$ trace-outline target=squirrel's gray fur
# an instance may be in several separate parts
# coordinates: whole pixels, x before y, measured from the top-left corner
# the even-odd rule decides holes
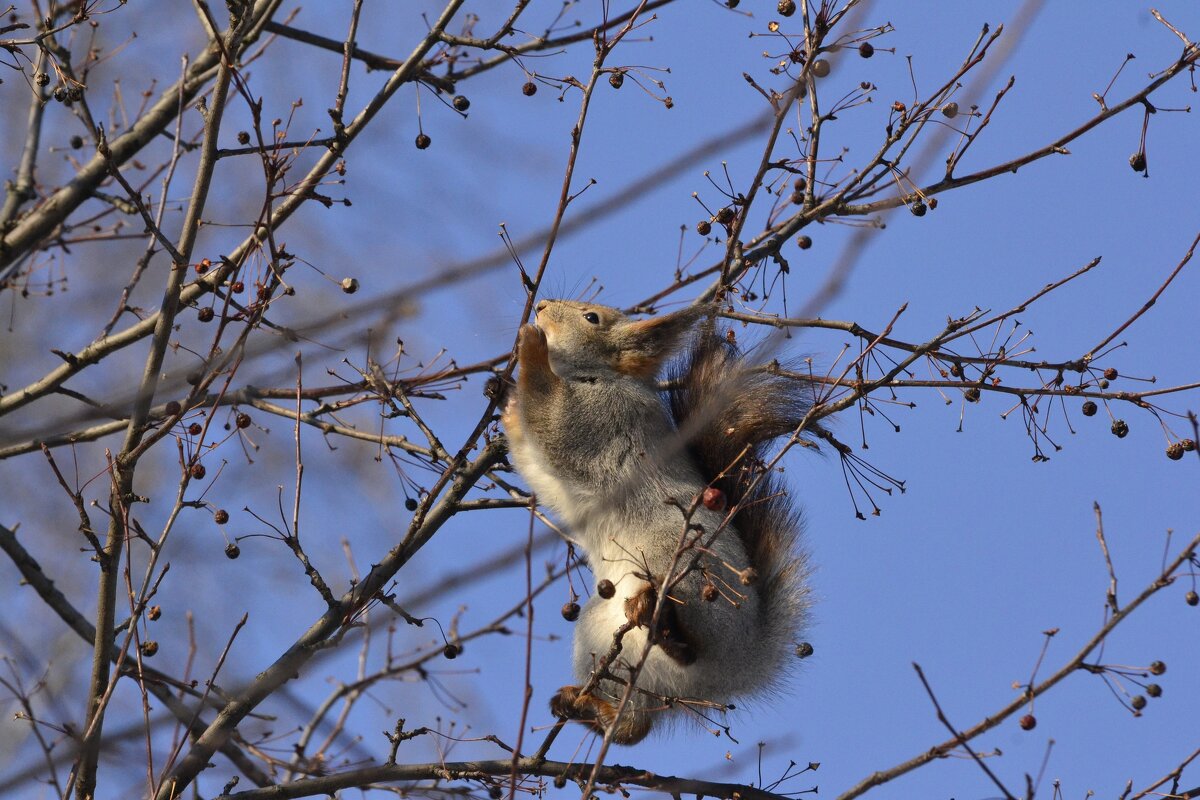
[[[539,302],[536,326],[522,328],[518,349],[519,373],[503,417],[514,463],[539,500],[565,523],[570,538],[586,553],[597,582],[611,580],[617,595],[605,600],[593,591],[575,626],[575,671],[581,686],[563,687],[551,703],[555,712],[611,731],[612,740],[630,744],[643,738],[663,710],[685,706],[704,715],[736,698],[768,691],[784,674],[807,614],[806,563],[796,548],[800,516],[772,474],[763,472],[764,447],[773,439],[796,429],[808,409],[809,386],[744,364],[733,345],[720,338],[710,318],[711,308],[700,306],[636,321],[607,306],[558,300]],[[580,690],[613,646],[616,631],[631,621],[636,625],[622,635],[620,657],[608,668],[619,680],[603,679],[587,694]],[[616,714],[632,666],[638,663],[649,639],[651,645],[623,714]],[[687,351],[662,391],[656,379],[671,355],[686,342]],[[710,486],[721,490],[732,514],[699,500]],[[649,628],[657,596],[667,589],[653,634]]]

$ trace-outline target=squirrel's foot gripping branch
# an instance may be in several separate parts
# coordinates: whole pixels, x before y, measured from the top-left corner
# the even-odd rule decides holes
[[[611,740],[616,743],[625,745],[638,743],[649,733],[652,723],[646,711],[630,707],[617,719],[617,706],[592,694],[584,694],[578,686],[563,686],[550,700],[550,709],[555,715],[587,724],[602,735],[607,730],[612,729]]]

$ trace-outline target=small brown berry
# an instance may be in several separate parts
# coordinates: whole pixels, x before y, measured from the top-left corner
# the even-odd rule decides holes
[[[453,643],[447,643],[443,649],[443,654],[445,658],[452,660],[456,658],[461,654],[462,650],[461,646]]]
[[[701,594],[702,598],[705,602],[714,602],[719,596],[719,592],[716,586],[710,582],[703,585]]]
[[[812,244],[812,239],[807,235],[799,235],[796,240],[798,247],[803,250],[811,249]]]
[[[717,221],[722,224],[725,225],[732,223],[736,216],[735,212],[731,207],[725,206],[718,210],[716,217]]]
[[[236,294],[240,294],[244,292],[245,287],[243,281],[236,281],[231,284],[230,288],[232,293]]]
[[[246,131],[239,131],[237,134],[237,140],[239,144],[244,146],[249,144],[250,140],[250,134]]]
[[[232,543],[227,544],[224,551],[226,556],[231,560],[237,559],[240,555],[240,548],[236,543]]]
[[[611,599],[615,594],[615,586],[611,580],[607,579],[603,579],[598,582],[596,589],[598,595],[603,599]]]
[[[421,150],[427,149],[431,143],[431,138],[426,134],[422,132],[415,138],[415,146]]]
[[[243,412],[236,414],[236,424],[239,429],[244,429],[249,427],[251,423],[251,419],[249,415]]]
[[[522,93],[526,96],[534,96],[538,90],[537,84],[532,81],[527,81],[522,87]]]
[[[1132,707],[1135,711],[1140,711],[1146,706],[1147,702],[1146,698],[1141,695],[1136,695],[1131,698],[1130,703]]]
[[[830,64],[827,60],[821,59],[813,62],[811,69],[813,75],[818,78],[825,78],[830,74],[831,70]]]
[[[213,308],[208,306],[202,306],[198,312],[198,318],[200,322],[206,323],[212,321],[215,315]]]
[[[204,427],[199,422],[192,422],[188,427],[188,431],[189,435],[196,436],[200,435]]]
[[[1159,676],[1165,673],[1167,668],[1164,662],[1159,660],[1155,660],[1149,666],[1149,670],[1151,674]]]
[[[780,15],[786,17],[792,16],[796,10],[796,5],[795,0],[779,0],[777,6],[777,10]]]
[[[50,79],[47,73],[38,71],[36,74],[34,80],[37,86],[42,87],[48,85]]]
[[[799,658],[806,658],[810,656],[814,653],[814,648],[812,644],[808,642],[801,642],[795,647],[794,654]]]
[[[711,223],[706,220],[702,220],[697,223],[696,228],[697,232],[701,235],[706,236],[711,232]]]
[[[410,497],[405,499],[405,508],[410,512],[417,510],[418,506],[418,501],[414,498]]]
[[[577,620],[581,611],[579,604],[575,602],[566,602],[561,609],[561,614],[566,621],[573,622]]]
[[[949,371],[950,375],[954,377],[958,378],[962,377],[963,373],[962,368],[960,364],[955,363],[950,366]]]
[[[1179,460],[1183,458],[1185,452],[1181,443],[1179,442],[1175,442],[1166,447],[1166,454],[1169,459],[1174,460]]]
[[[923,217],[927,211],[927,206],[923,201],[918,199],[910,205],[910,210],[913,215],[919,217]]]
[[[1192,439],[1187,438],[1180,440],[1179,444],[1180,444],[1185,452],[1193,452],[1196,448],[1196,442]]]
[[[859,47],[858,50],[860,56],[865,59],[870,58],[874,55],[875,49],[870,42],[862,42]]]
[[[181,406],[179,402],[175,401],[169,401],[165,406],[164,411],[169,416],[175,416],[181,413]]]
[[[980,401],[981,393],[979,389],[974,387],[964,390],[964,399],[970,403],[976,403]]]
[[[1112,367],[1108,367],[1110,368],[1105,369],[1103,374],[1105,379],[1111,381],[1117,379],[1119,374],[1117,370]]]
[[[941,110],[942,113],[946,118],[951,119],[955,118],[959,112],[959,107],[957,103],[952,101],[944,105]]]
[[[1163,692],[1161,686],[1155,683],[1150,683],[1145,688],[1146,694],[1153,698],[1157,698],[1161,696]]]
[[[624,73],[619,71],[610,74],[610,75],[608,80],[613,89],[619,89],[622,87],[624,79]]]
[[[151,621],[157,621],[161,616],[162,610],[160,605],[153,605],[147,609],[147,618]]]
[[[705,507],[713,511],[724,511],[726,507],[726,495],[721,489],[714,487],[709,487],[704,490],[702,497],[702,501]]]
[[[455,95],[452,100],[452,104],[455,109],[460,112],[464,112],[468,110],[470,106],[470,102],[468,98],[462,95]]]
[[[1132,169],[1136,172],[1144,172],[1147,166],[1146,157],[1144,152],[1140,151],[1130,156],[1129,163]]]
[[[1111,431],[1117,438],[1123,438],[1129,433],[1129,425],[1123,420],[1115,420],[1111,426]]]
[[[152,657],[159,651],[159,646],[157,642],[153,640],[146,640],[141,643],[140,648],[141,654],[146,658]]]
[[[70,138],[69,143],[71,148],[77,150],[82,148],[84,143],[82,137],[78,135],[74,135]]]
[[[214,520],[216,524],[223,525],[229,522],[230,516],[227,510],[223,509],[217,509],[214,514]]]
[[[206,273],[211,263],[206,259],[205,259],[195,264],[194,268],[197,274],[202,275]]]
[[[197,370],[190,373],[185,377],[187,383],[192,386],[197,386],[203,380],[204,374],[202,371]]]
[[[1096,402],[1089,400],[1082,403],[1081,410],[1084,416],[1094,416],[1097,412],[1098,408]]]
[[[353,294],[357,292],[359,288],[359,282],[356,278],[350,277],[346,277],[341,281],[340,285],[343,292],[347,294]]]
[[[190,471],[192,478],[199,480],[204,478],[206,475],[206,469],[202,464],[196,463],[191,466]]]
[[[1200,595],[1194,590],[1189,590],[1185,596],[1185,602],[1190,606],[1194,607],[1200,604]]]
[[[1019,726],[1024,730],[1028,731],[1034,729],[1037,724],[1036,718],[1031,714],[1025,714],[1019,721]]]

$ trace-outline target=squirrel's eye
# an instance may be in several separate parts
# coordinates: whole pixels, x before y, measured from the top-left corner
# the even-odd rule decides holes
[[[600,320],[599,315],[594,312],[588,312],[584,314],[584,319],[591,324],[595,325],[599,324]]]

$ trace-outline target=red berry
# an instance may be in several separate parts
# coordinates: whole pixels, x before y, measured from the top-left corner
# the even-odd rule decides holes
[[[1028,731],[1033,729],[1036,727],[1037,721],[1035,717],[1031,714],[1026,714],[1019,720],[1019,724],[1022,729]]]
[[[710,510],[717,511],[724,511],[726,507],[726,498],[725,494],[721,489],[714,487],[708,487],[703,491],[702,500],[704,506]]]
[[[522,93],[526,96],[534,96],[538,90],[537,84],[532,81],[528,81],[522,87]]]
[[[228,543],[225,548],[225,555],[231,560],[237,559],[240,555],[240,547],[235,543]]]
[[[611,580],[605,579],[599,581],[596,588],[597,594],[603,599],[611,599],[615,594],[615,586]]]
[[[573,622],[578,619],[581,610],[579,604],[575,602],[568,602],[563,605],[561,609],[561,613],[564,619],[570,622]]]
[[[249,415],[243,412],[236,415],[236,424],[239,429],[244,429],[249,427],[251,423],[251,419]]]

